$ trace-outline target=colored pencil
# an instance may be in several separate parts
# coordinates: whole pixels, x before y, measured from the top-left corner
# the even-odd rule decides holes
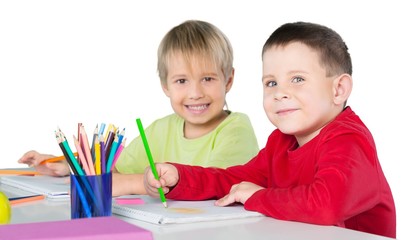
[[[118,159],[125,146],[126,141],[126,137],[121,143],[118,148],[118,150],[117,150],[112,164],[111,171],[113,170]]]
[[[67,160],[66,159],[64,155],[60,156],[51,158],[45,160],[40,163],[41,164],[56,162]],[[79,154],[76,152],[74,152],[73,155],[76,156]]]
[[[98,175],[102,174],[101,173],[101,152],[99,139],[98,134],[95,139],[94,147],[95,157],[95,173]]]
[[[43,195],[31,195],[33,196],[29,196],[17,197],[11,198],[9,199],[11,206],[21,203],[29,202],[33,201],[40,200],[44,199],[46,197]]]
[[[111,148],[106,164],[107,164],[106,167],[106,173],[110,172],[111,170],[111,166],[112,168],[113,161],[118,145],[118,138],[116,135],[115,138],[112,144]]]
[[[109,124],[104,136],[104,137],[106,140],[108,136],[111,131],[115,132],[114,131],[114,125],[113,124]]]
[[[98,135],[98,124],[97,124],[94,130],[93,135],[91,150],[92,158],[95,163],[95,151],[94,147],[95,143],[95,139]]]
[[[105,127],[105,123],[101,123],[101,125],[99,129],[98,135],[101,136],[99,135],[103,135]]]
[[[60,130],[59,132],[55,132],[57,142],[62,151],[64,156],[70,167],[70,172],[71,170],[74,174],[78,174],[78,172],[75,167],[72,160],[71,161],[70,157],[67,152],[62,142],[63,141],[62,136]]]
[[[77,193],[82,204],[84,209],[85,214],[87,218],[91,218],[92,216],[88,202],[86,198],[83,190],[80,185],[80,184],[76,178],[78,178],[81,176],[71,176],[71,178],[74,183],[76,187]],[[97,202],[95,199],[93,195],[91,195],[95,202],[96,204]],[[82,179],[85,180],[87,179],[85,178]],[[85,184],[86,181],[84,181]]]
[[[109,131],[109,132],[105,141],[105,146],[104,150],[105,152],[105,156],[108,157],[110,152],[111,147],[114,140],[115,134],[115,132],[113,131]],[[106,158],[105,161],[107,160]]]
[[[82,140],[80,132],[81,130],[82,123],[78,123],[77,134],[78,141],[81,147],[82,143]],[[77,156],[77,160],[79,164],[83,164],[81,162],[80,156]]]
[[[66,157],[67,160],[70,160],[71,164],[72,162],[73,171],[76,170],[75,174],[76,173],[78,173],[80,175],[85,175],[82,169],[77,160],[74,156],[68,143],[68,142],[63,133],[59,130],[59,135],[62,146],[63,146],[62,150],[62,152],[64,148],[64,152],[63,152]]]
[[[80,130],[80,134],[82,138],[83,154],[84,152],[85,156],[89,169],[91,175],[95,175],[95,172],[92,158],[91,151],[89,145],[88,139],[84,126],[81,126]]]
[[[39,172],[35,171],[25,170],[9,169],[0,169],[0,175],[32,175],[42,175]]]
[[[100,144],[101,160],[101,174],[104,173],[106,173],[106,160],[105,147],[105,143],[103,137],[103,135],[101,135],[99,136]]]
[[[125,128],[123,128],[122,133],[121,131],[118,135],[119,140],[118,138],[118,146],[120,146],[124,137],[125,133]]]
[[[149,161],[150,167],[154,176],[156,180],[159,180],[159,176],[157,171],[155,165],[150,149],[148,143],[142,124],[140,119],[138,118],[136,121],[143,143],[147,156]],[[166,200],[162,187],[158,188],[160,198],[165,208],[167,207],[167,203]]]
[[[81,164],[84,170],[84,171],[87,175],[91,175],[91,170],[90,172],[88,164],[93,164],[91,163],[93,162],[89,163],[87,160],[81,148],[80,143],[79,143],[77,138],[73,135],[73,138],[76,149],[78,153],[78,156],[81,160]]]

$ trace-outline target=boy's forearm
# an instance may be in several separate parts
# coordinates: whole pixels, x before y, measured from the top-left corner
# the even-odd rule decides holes
[[[143,182],[143,174],[123,174],[115,172],[113,172],[112,187],[112,194],[113,196],[117,196],[133,194],[146,194],[146,193]]]

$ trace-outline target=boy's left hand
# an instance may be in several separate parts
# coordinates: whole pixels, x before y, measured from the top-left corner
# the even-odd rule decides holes
[[[227,195],[220,199],[215,202],[215,205],[220,206],[226,206],[236,202],[239,202],[243,204],[257,191],[262,189],[264,188],[260,186],[250,182],[241,182],[241,183],[233,185],[230,191]]]

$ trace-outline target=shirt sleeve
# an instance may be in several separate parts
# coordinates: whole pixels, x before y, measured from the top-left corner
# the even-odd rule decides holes
[[[265,149],[262,149],[259,154],[243,165],[232,166],[226,169],[212,167],[204,168],[206,167],[184,165],[175,163],[171,163],[177,168],[179,175],[179,182],[166,196],[172,199],[183,200],[195,200],[218,199],[226,195],[234,184],[238,184],[242,181],[248,181],[253,182],[256,184],[264,186],[267,182],[267,162],[264,157],[261,156],[265,154]]]
[[[379,191],[380,187],[378,162],[375,151],[364,135],[346,132],[346,133],[335,134],[328,138],[323,140],[317,148],[316,153],[311,157],[316,158],[315,165],[310,167],[314,172],[314,176],[312,182],[305,184],[297,184],[285,187],[269,185],[264,189],[257,192],[244,203],[247,210],[257,211],[269,216],[279,219],[305,222],[329,225],[342,225],[345,220],[362,212],[366,209],[372,208],[379,200],[380,196]],[[273,170],[270,174],[277,174]]]

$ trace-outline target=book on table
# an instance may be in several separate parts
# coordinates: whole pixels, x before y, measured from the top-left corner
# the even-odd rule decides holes
[[[112,201],[112,213],[139,220],[156,224],[184,223],[221,220],[242,218],[263,216],[261,213],[245,210],[243,204],[235,204],[225,207],[215,206],[214,204],[215,200],[195,201],[185,201],[167,200],[168,208],[164,207],[159,198],[153,198],[149,196],[141,195],[132,195],[115,198]],[[120,204],[116,201],[123,198],[128,199],[133,198],[141,201],[136,201],[132,204],[128,203]]]
[[[6,175],[4,176],[0,176],[0,183],[9,186],[23,190],[37,194],[44,195],[49,198],[69,198],[70,184],[70,177],[54,177],[42,175],[25,176],[23,175]]]
[[[50,240],[57,239],[96,240],[114,239],[125,240],[139,239],[140,240],[152,240],[153,238],[152,232],[138,226],[131,224],[111,215],[110,217],[104,217],[84,218],[69,220],[65,220],[45,222],[0,225],[0,239],[4,239],[11,240],[15,239]]]

